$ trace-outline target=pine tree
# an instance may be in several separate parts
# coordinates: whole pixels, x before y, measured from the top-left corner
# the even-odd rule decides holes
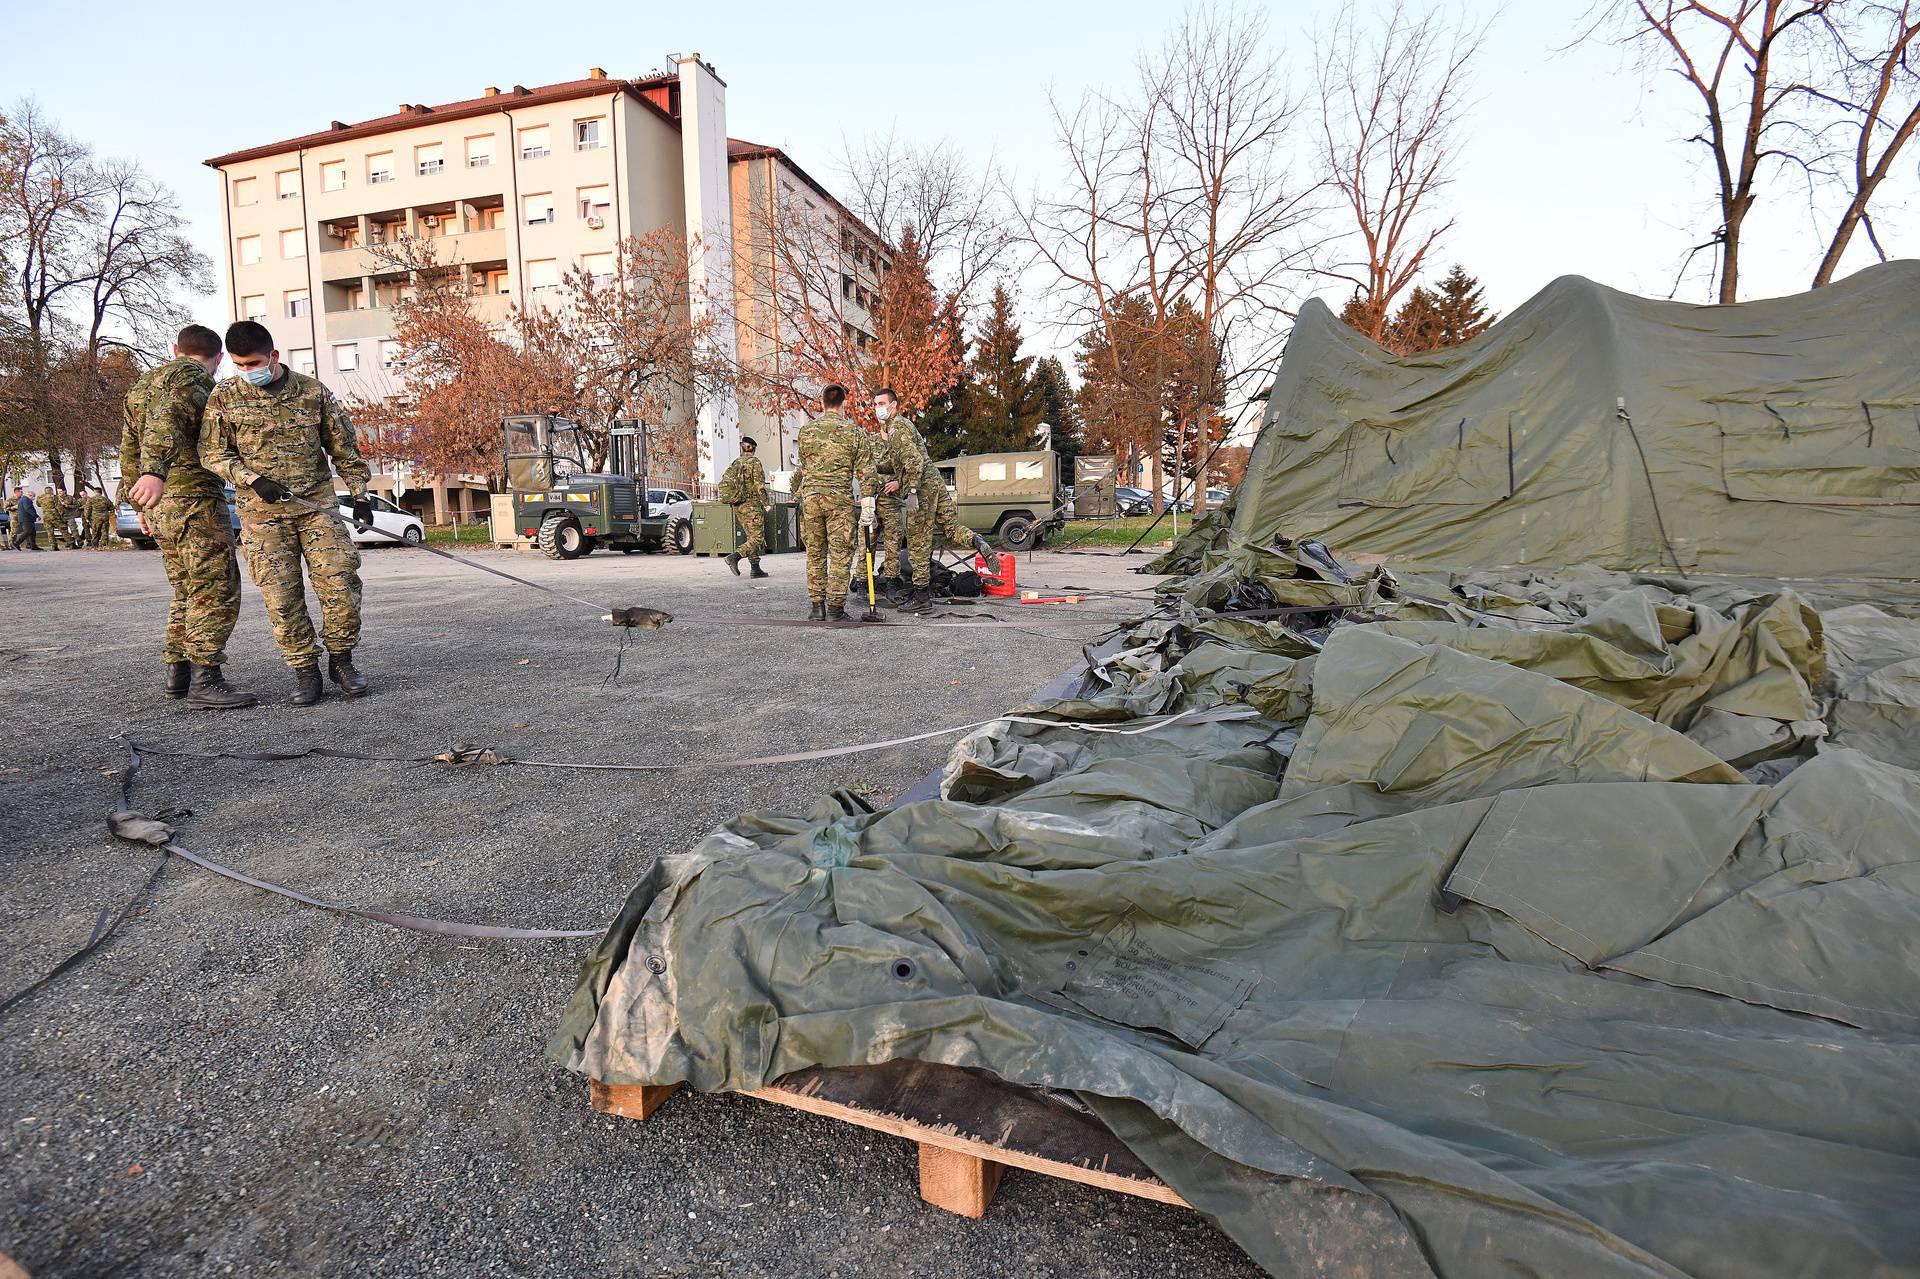
[[[938,323],[950,343],[949,356],[958,368],[958,375],[947,389],[931,396],[916,422],[933,460],[944,460],[966,451],[967,426],[974,399],[973,374],[969,354],[972,343],[965,335],[964,316],[956,297],[949,295],[941,303]]]
[[[1056,357],[1048,356],[1039,360],[1034,368],[1043,406],[1041,421],[1049,430],[1052,450],[1062,458],[1063,480],[1070,483],[1073,462],[1080,455],[1082,428],[1077,405],[1063,363]]]
[[[1456,264],[1438,286],[1435,295],[1436,317],[1441,346],[1454,346],[1465,342],[1491,326],[1498,317],[1488,311],[1484,303],[1484,289],[1478,281],[1466,273],[1461,265]]]
[[[1437,296],[1423,287],[1416,287],[1410,292],[1405,301],[1391,319],[1383,336],[1383,345],[1397,354],[1407,355],[1434,350],[1451,343],[1444,341]]]
[[[1020,355],[1021,337],[1013,312],[1011,296],[1003,285],[994,288],[988,315],[975,339],[972,395],[965,439],[967,453],[1020,451],[1035,448],[1038,428],[1045,410],[1040,385],[1033,371],[1034,357]]]

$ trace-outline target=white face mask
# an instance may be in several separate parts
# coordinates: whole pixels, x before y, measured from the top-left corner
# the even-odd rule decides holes
[[[893,416],[893,410],[891,406],[886,404],[876,404],[874,411],[878,422],[885,423]]]

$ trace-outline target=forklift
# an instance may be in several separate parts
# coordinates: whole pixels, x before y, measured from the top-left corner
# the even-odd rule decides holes
[[[508,416],[503,423],[503,469],[512,498],[516,530],[534,540],[548,558],[572,561],[602,546],[628,553],[657,551],[669,543],[675,518],[667,509],[649,503],[646,479],[648,436],[639,419],[616,419],[611,423],[607,472],[588,472],[580,444],[578,423],[550,414]]]

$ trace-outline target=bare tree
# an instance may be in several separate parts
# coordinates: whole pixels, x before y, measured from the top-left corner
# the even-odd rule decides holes
[[[894,246],[910,231],[925,254],[935,286],[970,304],[984,282],[1007,267],[1014,243],[1012,216],[1005,202],[1005,184],[991,155],[978,170],[947,140],[930,145],[904,142],[891,132],[866,141],[858,150],[848,147],[843,163],[852,211]]]
[[[1457,158],[1457,129],[1467,103],[1468,77],[1486,32],[1436,10],[1413,16],[1403,0],[1396,0],[1371,29],[1364,29],[1351,6],[1317,39],[1316,55],[1322,153],[1333,185],[1352,220],[1364,257],[1332,272],[1352,282],[1371,322],[1369,336],[1379,342],[1395,299],[1415,281],[1429,253],[1453,224],[1436,213],[1435,197],[1451,182]]]
[[[1324,188],[1318,172],[1298,169],[1301,101],[1286,83],[1262,18],[1228,7],[1194,9],[1154,54],[1140,60],[1135,84],[1122,96],[1087,95],[1072,107],[1052,106],[1064,177],[1060,188],[1020,203],[1021,238],[1052,279],[1048,292],[1066,326],[1079,329],[1081,373],[1097,385],[1087,402],[1089,428],[1146,448],[1156,511],[1163,505],[1162,440],[1171,443],[1174,462],[1185,471],[1188,445],[1209,437],[1227,387],[1261,364],[1284,325],[1296,285],[1311,274],[1321,238],[1311,227]],[[1140,415],[1122,427],[1115,415]]]
[[[1836,114],[1835,131],[1853,134],[1837,176],[1848,197],[1811,284],[1818,289],[1832,280],[1856,231],[1864,231],[1881,261],[1887,260],[1870,216],[1870,206],[1903,148],[1920,129],[1920,4],[1905,0],[1895,3],[1856,4],[1848,13],[1851,22],[1834,28],[1839,64],[1830,90],[1809,89],[1809,95]]]

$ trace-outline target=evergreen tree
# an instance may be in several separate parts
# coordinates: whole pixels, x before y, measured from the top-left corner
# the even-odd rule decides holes
[[[1461,265],[1456,264],[1436,289],[1435,302],[1440,345],[1451,346],[1463,343],[1490,327],[1498,317],[1488,311],[1484,303],[1484,289],[1478,281],[1466,273]]]
[[[963,313],[956,298],[950,294],[941,303],[938,322],[951,344],[950,355],[959,369],[958,376],[947,389],[929,397],[923,412],[915,419],[931,458],[941,461],[966,451],[967,426],[974,398],[972,365],[967,357],[972,344],[965,334]]]
[[[1403,355],[1431,351],[1450,344],[1443,339],[1437,296],[1423,287],[1415,287],[1391,319],[1384,335],[1384,343],[1390,351]]]
[[[1013,313],[1011,296],[1003,285],[994,288],[987,317],[975,339],[972,392],[964,449],[972,454],[1034,449],[1045,407],[1039,382],[1033,371],[1034,357],[1020,355],[1021,335]]]
[[[1049,356],[1039,360],[1034,368],[1043,406],[1041,420],[1048,429],[1052,450],[1061,457],[1063,483],[1071,483],[1073,462],[1080,455],[1082,430],[1077,404],[1063,364],[1057,357]]]

